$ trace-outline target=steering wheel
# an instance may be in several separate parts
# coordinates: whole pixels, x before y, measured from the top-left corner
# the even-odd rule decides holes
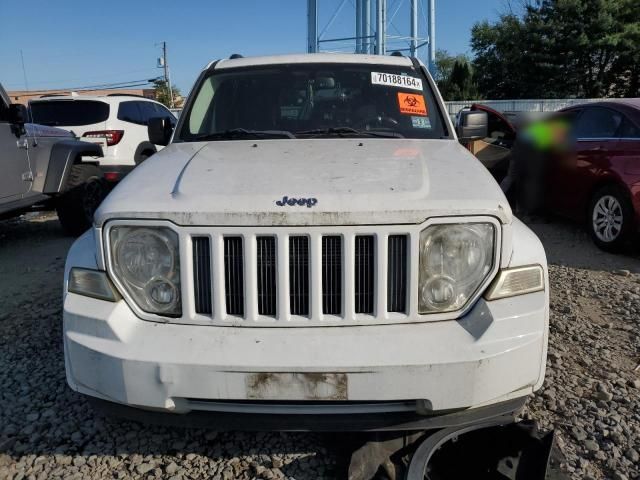
[[[387,116],[382,115],[378,115],[365,118],[356,122],[356,127],[382,127],[393,128],[397,126],[398,122],[395,118]]]

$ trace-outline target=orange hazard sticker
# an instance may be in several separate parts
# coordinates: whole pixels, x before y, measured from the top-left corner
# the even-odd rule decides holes
[[[423,116],[427,116],[427,108],[425,102],[424,96],[419,94],[398,92],[398,100],[400,112],[404,114],[416,115]]]

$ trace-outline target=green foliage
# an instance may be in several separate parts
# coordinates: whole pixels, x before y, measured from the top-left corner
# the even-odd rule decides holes
[[[469,60],[465,55],[451,56],[446,50],[438,50],[436,53],[435,64],[436,68],[435,77],[439,89],[444,99],[448,101],[455,100],[479,99],[478,91],[473,74],[473,70]]]
[[[167,83],[162,79],[158,79],[153,82],[156,100],[161,103],[168,107],[171,107],[170,95]],[[181,104],[182,100],[181,94],[179,89],[172,84],[172,89],[174,102],[174,106],[178,106]]]
[[[475,55],[473,64],[480,92],[488,98],[541,98],[635,96],[640,95],[640,2],[636,0],[539,0],[527,5],[520,16],[511,13],[502,15],[496,23],[480,22],[472,28],[472,48]]]

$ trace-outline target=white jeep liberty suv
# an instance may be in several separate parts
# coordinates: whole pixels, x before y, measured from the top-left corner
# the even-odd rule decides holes
[[[426,429],[475,422],[519,410],[526,396],[541,386],[544,378],[548,331],[549,294],[546,257],[539,239],[515,217],[492,175],[460,144],[431,76],[417,59],[394,56],[314,54],[219,60],[208,65],[200,75],[174,131],[166,119],[152,119],[148,128],[153,143],[170,145],[133,171],[105,200],[95,216],[94,227],[75,242],[67,258],[64,287],[64,344],[67,380],[72,389],[89,396],[108,411],[143,419],[212,426],[218,429],[322,429],[327,430]],[[458,130],[460,137],[483,137],[487,118],[481,112],[465,112]]]

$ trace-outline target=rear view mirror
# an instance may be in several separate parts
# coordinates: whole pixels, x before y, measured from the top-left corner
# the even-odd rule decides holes
[[[488,133],[488,116],[486,112],[482,111],[476,111],[462,110],[459,114],[456,120],[456,130],[460,142],[465,143],[481,139],[487,137]]]
[[[170,141],[173,131],[173,127],[171,121],[168,117],[153,117],[148,120],[148,134],[150,142],[156,145],[166,146]]]
[[[14,124],[20,126],[25,124],[28,120],[28,113],[27,109],[24,105],[20,104],[12,104],[9,106],[8,117],[9,123]]]

